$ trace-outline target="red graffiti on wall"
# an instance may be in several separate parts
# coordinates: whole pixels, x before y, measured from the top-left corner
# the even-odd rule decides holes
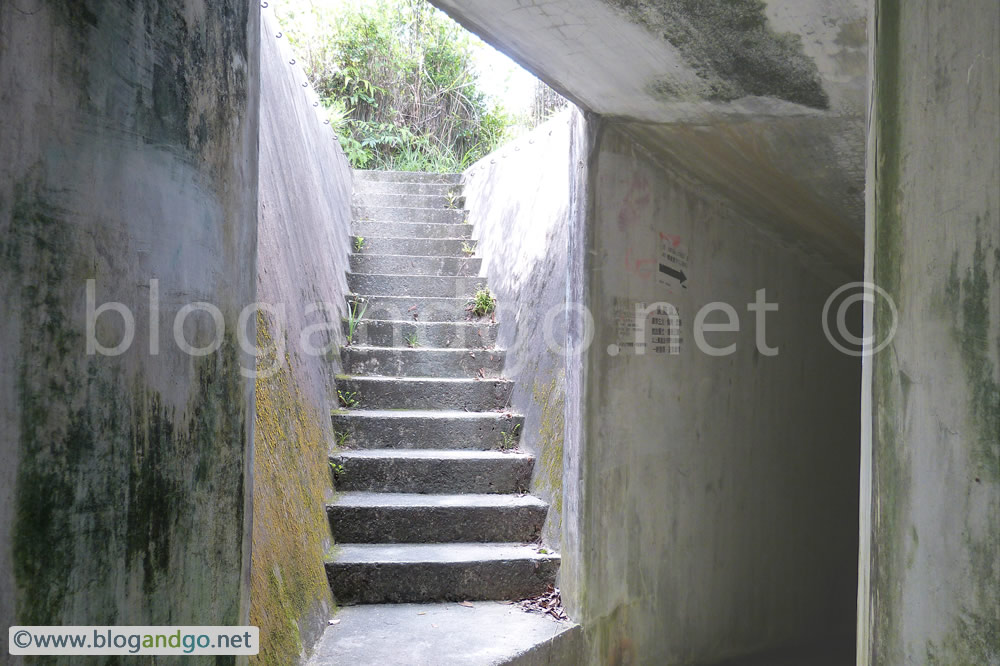
[[[649,181],[640,173],[635,173],[632,177],[630,184],[623,201],[618,217],[618,228],[623,231],[639,218],[651,201]]]

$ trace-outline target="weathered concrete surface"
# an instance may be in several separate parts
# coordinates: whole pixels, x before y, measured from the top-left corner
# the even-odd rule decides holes
[[[632,137],[705,185],[719,189],[739,207],[746,219],[781,236],[786,242],[805,246],[830,268],[860,274],[863,225],[865,91],[867,71],[866,2],[859,0],[562,0],[535,3],[519,0],[432,0],[438,6],[542,78],[582,108],[630,122]]]
[[[409,493],[349,492],[340,494],[335,502],[327,507],[334,536],[339,542],[352,544],[365,543],[528,542],[537,537],[547,510],[546,502],[530,495],[465,493],[448,495]]]
[[[346,373],[398,377],[487,378],[499,378],[504,363],[505,352],[497,350],[468,349],[400,348],[365,347],[353,345],[342,350],[342,363]],[[405,340],[400,340],[400,344],[406,344]]]
[[[325,626],[333,604],[322,563],[331,541],[324,504],[331,490],[327,455],[333,436],[328,413],[335,400],[336,347],[344,341],[341,319],[346,310],[344,302],[350,222],[351,171],[330,127],[322,123],[312,104],[314,95],[302,87],[302,69],[288,65],[293,58],[285,39],[275,38],[279,31],[271,9],[266,9],[261,26],[261,128],[259,177],[258,298],[267,305],[258,322],[259,371],[256,381],[256,437],[251,620],[261,628],[261,650],[257,663],[287,665],[306,652]]]
[[[342,467],[344,472],[334,472],[338,490],[401,493],[516,493],[527,492],[535,459],[531,455],[512,451],[438,450],[396,449],[343,451],[330,457],[331,462]]]
[[[818,276],[807,263],[754,228],[730,203],[659,165],[614,123],[602,127],[593,164],[591,264],[588,305],[596,321],[594,341],[586,358],[582,509],[577,526],[583,557],[577,586],[563,585],[588,634],[591,664],[630,657],[639,663],[711,663],[727,657],[840,636],[849,645],[854,621],[858,437],[859,362],[836,351],[824,338],[820,313],[835,285]],[[657,350],[649,336],[645,353],[638,355],[626,323],[634,320],[636,303],[674,305],[680,317],[680,346]],[[696,312],[712,301],[731,304],[740,322],[738,332],[704,334],[711,347],[736,346],[729,355],[712,356],[699,349],[692,331]],[[660,277],[666,248],[686,256],[684,281]],[[749,309],[760,290],[781,309],[767,314],[763,325]]]
[[[505,433],[513,440],[523,428],[523,417],[497,412],[476,413],[459,410],[381,410],[353,409],[333,411],[332,420],[336,430],[347,435],[346,446],[350,448],[368,449],[375,448],[472,449],[488,450],[501,447]]]
[[[559,566],[559,556],[530,545],[507,543],[481,543],[417,544],[392,543],[388,544],[346,544],[337,548],[334,559],[326,563],[331,586],[338,599],[346,603],[420,603],[444,600],[472,600],[523,599],[544,593],[549,585],[553,585]]]
[[[338,379],[338,387],[344,391],[345,396],[353,393],[360,406],[369,409],[388,409],[425,410],[429,409],[485,411],[506,409],[509,404],[512,382],[508,380],[491,379],[481,380],[458,378],[419,378],[413,377],[395,378],[371,376],[356,376],[340,375]]]
[[[559,549],[563,496],[565,365],[576,363],[573,353],[566,354],[568,336],[566,331],[569,227],[569,218],[581,212],[572,191],[579,178],[578,160],[585,159],[584,117],[578,110],[565,112],[519,140],[480,160],[465,174],[464,194],[480,255],[484,258],[483,273],[497,297],[498,345],[508,353],[503,375],[515,381],[510,403],[512,409],[525,417],[520,446],[538,457],[531,491],[552,504],[543,534],[545,543]]]
[[[73,2],[0,4],[0,305],[0,554],[0,624],[65,625],[114,624],[246,624],[248,597],[253,384],[240,374],[254,362],[237,348],[237,315],[255,296],[258,93],[258,19],[255,5],[232,1],[181,0],[169,3]],[[120,356],[87,355],[85,282],[94,279],[96,305],[116,300],[131,309],[137,329],[132,346]],[[183,329],[191,345],[222,344],[200,358],[183,353],[171,336],[171,323],[182,304],[207,301],[220,309],[226,333],[219,335],[205,313],[191,315]],[[111,348],[122,342],[122,317],[106,312],[96,323],[96,340]],[[158,288],[160,319],[150,326],[150,299]],[[159,334],[159,354],[150,354],[150,329]],[[51,661],[80,663],[78,657]]]
[[[577,664],[572,650],[579,638],[578,626],[538,614],[527,613],[515,606],[493,602],[475,602],[471,608],[454,603],[363,606],[342,609],[336,616],[338,623],[327,630],[317,650],[318,655],[308,663],[312,666],[342,666],[346,664],[381,664],[385,666],[498,666],[502,664],[533,666],[544,664]],[[541,661],[537,656],[561,655],[565,660]]]
[[[872,124],[869,155],[868,276],[887,292],[898,309],[898,330],[890,345],[867,364],[865,378],[861,577],[858,664],[1000,664],[1000,339],[1000,221],[997,208],[1000,189],[1000,4],[986,0],[954,4],[877,2]],[[868,329],[884,340],[895,322],[885,300],[879,301]]]

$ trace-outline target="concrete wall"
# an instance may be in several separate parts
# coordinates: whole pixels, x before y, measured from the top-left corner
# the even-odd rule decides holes
[[[822,336],[821,307],[836,285],[814,274],[805,260],[759,231],[719,196],[655,162],[619,124],[602,125],[591,165],[587,297],[597,331],[584,364],[582,504],[577,527],[582,558],[572,598],[589,637],[590,663],[713,663],[727,657],[799,644],[832,642],[850,650],[854,617],[860,363],[835,351]],[[631,326],[636,303],[674,305],[680,318],[680,344],[672,351],[668,343],[658,350],[652,323],[646,326],[648,348],[639,356]],[[692,323],[701,307],[717,301],[733,306],[740,331],[705,333],[705,342],[714,347],[736,346],[729,355],[711,356],[697,347]],[[764,330],[748,307],[761,291],[781,309],[766,314]],[[660,265],[685,274],[683,279],[662,273]],[[718,311],[706,321],[717,324],[727,317]]]
[[[238,348],[236,328],[240,309],[255,298],[257,229],[258,29],[256,5],[232,1],[178,0],[158,3],[104,2],[3,3],[0,7],[0,294],[0,539],[0,624],[181,624],[224,625],[245,623],[248,615],[250,458],[252,451],[253,383],[240,373],[254,362]],[[130,309],[137,328],[132,346],[119,356],[87,355],[86,280],[95,279],[95,304],[118,300]],[[191,314],[183,328],[189,345],[221,345],[201,357],[182,352],[171,332],[180,307],[200,300],[218,307],[225,330],[220,336],[206,312]],[[97,320],[95,340],[110,348],[122,342],[123,317],[108,311]],[[159,354],[151,354],[151,331],[158,335]],[[159,319],[149,317],[158,290]]]
[[[339,369],[338,344],[342,343],[341,320],[345,299],[350,218],[351,171],[331,128],[317,117],[314,93],[301,85],[306,80],[301,66],[289,64],[295,59],[270,9],[264,9],[261,30],[261,109],[257,298],[264,303],[258,325],[259,358],[256,385],[256,432],[251,622],[261,628],[262,651],[255,662],[286,665],[310,648],[332,614],[332,601],[323,566],[323,554],[332,544],[324,504],[331,490],[328,456],[333,437],[329,413],[335,394],[333,376]]]
[[[567,349],[566,329],[569,232],[570,220],[581,213],[583,204],[575,194],[580,178],[580,161],[587,159],[584,115],[572,107],[525,136],[477,162],[464,174],[466,205],[477,242],[477,256],[483,256],[482,273],[498,299],[498,347],[508,351],[503,375],[516,381],[510,405],[512,411],[525,416],[520,446],[537,457],[531,491],[551,504],[542,538],[551,548],[560,548],[563,495],[563,466],[567,364],[578,362],[578,355]]]
[[[1000,185],[1000,6],[990,0],[956,4],[876,2],[874,117],[869,144],[868,275],[891,296],[898,311],[898,330],[888,346],[866,365],[865,382],[861,576],[858,664],[1000,664],[1000,343],[1000,225],[997,208]],[[868,327],[878,342],[887,339],[895,319],[886,299],[880,299]]]

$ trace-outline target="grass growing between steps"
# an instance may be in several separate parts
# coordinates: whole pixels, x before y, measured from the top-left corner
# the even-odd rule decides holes
[[[322,561],[330,542],[329,529],[324,503],[331,486],[325,435],[320,426],[323,416],[306,402],[296,383],[291,359],[286,354],[285,365],[269,377],[256,379],[256,401],[254,471],[253,539],[250,602],[250,624],[260,627],[260,654],[251,658],[251,664],[295,664],[303,648],[302,633],[313,634],[321,630],[333,609],[332,600]],[[257,349],[274,350],[269,324],[261,312],[257,314]],[[274,367],[274,351],[269,358],[258,358],[258,367]]]

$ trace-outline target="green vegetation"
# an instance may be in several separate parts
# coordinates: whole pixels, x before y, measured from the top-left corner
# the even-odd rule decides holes
[[[488,287],[479,287],[468,304],[467,310],[474,316],[481,317],[491,314],[495,311],[496,303],[496,299]]]
[[[357,236],[354,240],[354,249],[356,253],[360,253],[364,247],[365,243],[365,238],[361,236]]]
[[[339,448],[346,448],[351,434],[347,431],[334,431],[334,436],[336,440],[336,446]]]
[[[449,172],[460,171],[501,144],[513,119],[481,90],[472,61],[476,38],[424,0],[356,0],[324,4],[298,0],[289,0],[279,18],[321,101],[348,157],[354,168]]]
[[[412,333],[406,337],[406,341],[407,345],[411,348],[415,348],[419,346],[418,337],[416,333]]]
[[[346,336],[347,344],[352,344],[355,332],[367,309],[367,303],[360,297],[356,295],[349,304],[349,315],[347,319],[348,325],[348,331]]]
[[[468,256],[470,256],[474,254],[476,250],[475,246],[470,244],[467,242],[463,242],[462,248],[462,252]]]
[[[501,436],[500,449],[503,451],[510,451],[516,449],[518,444],[518,432],[520,428],[520,424],[516,424],[510,432],[505,431],[501,432]]]
[[[339,390],[337,391],[339,402],[340,400],[341,405],[348,409],[360,406],[359,392],[354,392]]]

